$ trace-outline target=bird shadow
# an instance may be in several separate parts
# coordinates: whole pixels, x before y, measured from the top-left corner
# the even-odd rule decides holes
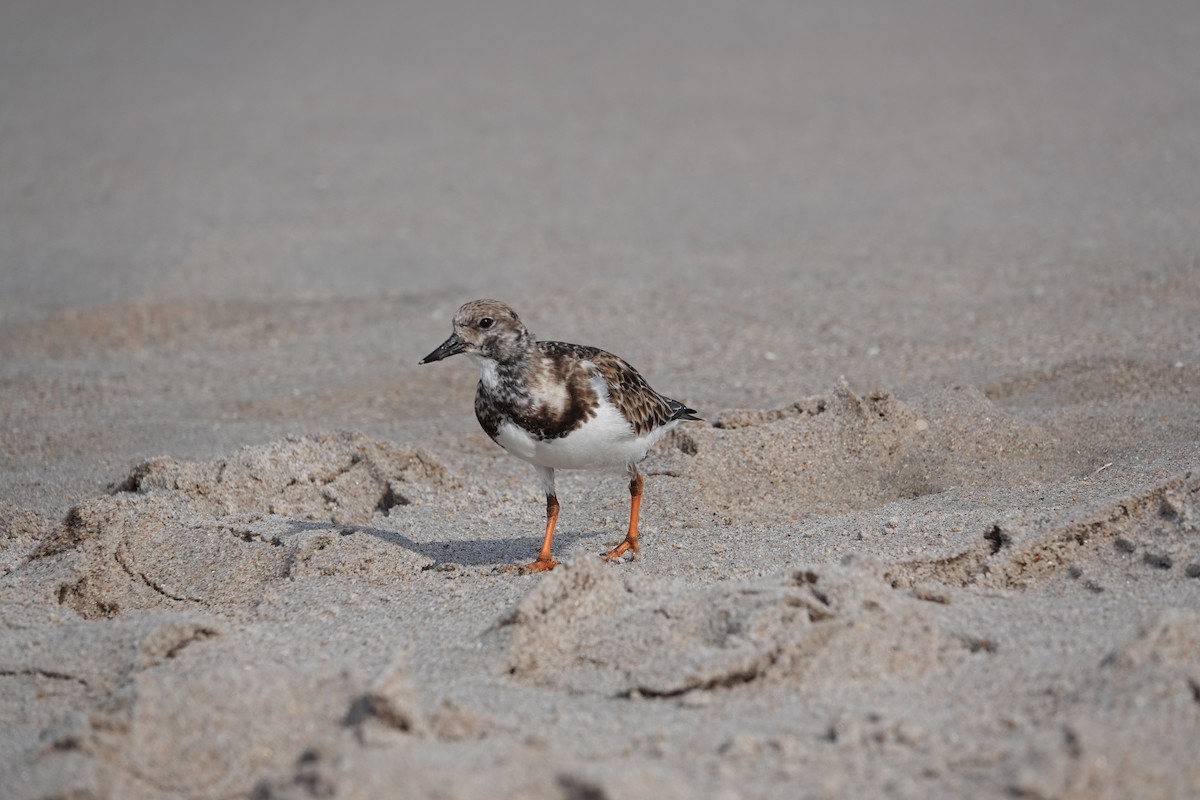
[[[525,563],[535,558],[542,544],[542,537],[524,536],[496,540],[490,539],[443,540],[418,542],[397,532],[369,526],[338,524],[326,521],[288,520],[290,527],[284,534],[293,535],[311,531],[331,531],[343,535],[366,534],[389,544],[429,558],[434,562],[425,569],[435,569],[444,564],[454,564],[462,566],[501,566],[511,563]],[[603,539],[612,533],[604,531],[562,531],[555,534],[554,544],[556,553],[566,552],[579,542]],[[597,552],[606,549],[597,544]]]

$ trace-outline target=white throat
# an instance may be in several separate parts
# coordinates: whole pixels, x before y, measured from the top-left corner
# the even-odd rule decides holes
[[[474,353],[467,353],[468,357],[473,361],[479,370],[481,383],[490,390],[495,389],[498,385],[499,381],[496,361],[490,358]]]

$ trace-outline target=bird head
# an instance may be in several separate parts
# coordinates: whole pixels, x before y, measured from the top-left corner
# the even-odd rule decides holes
[[[505,304],[495,300],[482,299],[466,303],[457,312],[453,321],[453,333],[431,353],[421,360],[421,364],[434,362],[461,353],[492,360],[498,363],[512,363],[524,357],[532,346],[533,338],[514,311]]]

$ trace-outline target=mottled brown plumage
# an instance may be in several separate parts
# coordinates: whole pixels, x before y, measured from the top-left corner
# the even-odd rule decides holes
[[[699,420],[692,409],[653,390],[635,368],[615,355],[593,347],[551,341],[537,342],[512,309],[496,300],[475,300],[463,305],[454,318],[454,333],[420,363],[428,363],[461,353],[471,356],[481,372],[475,399],[475,413],[483,430],[502,447],[535,466],[547,495],[547,525],[542,551],[530,569],[549,569],[556,563],[549,552],[559,508],[554,487],[555,468],[589,469],[618,466],[630,474],[631,518],[626,540],[606,555],[614,559],[629,549],[637,553],[637,520],[643,480],[636,466],[659,436],[681,420]]]

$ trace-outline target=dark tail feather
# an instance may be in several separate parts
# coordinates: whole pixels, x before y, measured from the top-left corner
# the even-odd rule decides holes
[[[703,421],[701,417],[695,416],[698,412],[694,409],[689,408],[680,402],[667,398],[667,401],[672,412],[671,420],[682,420]]]

